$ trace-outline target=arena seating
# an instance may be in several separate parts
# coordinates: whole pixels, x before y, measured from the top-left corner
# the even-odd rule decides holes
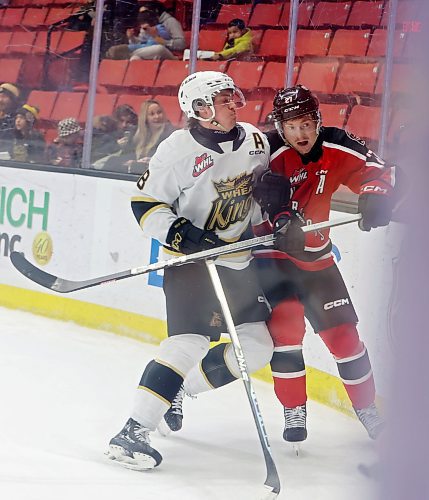
[[[156,77],[159,71],[160,61],[152,60],[145,61],[141,60],[139,61],[130,61],[126,68],[123,80],[123,86],[126,88],[149,88],[154,86]],[[118,61],[117,62],[126,63],[129,61]],[[99,84],[103,84],[100,80]]]
[[[241,89],[245,90],[249,90],[257,88],[263,72],[265,63],[261,61],[262,62],[252,62],[234,61],[229,64],[227,69],[227,73],[232,77],[234,81]]]
[[[316,56],[322,57],[327,55],[328,47],[332,38],[332,30],[321,30],[299,29],[297,33],[295,50],[295,54],[297,57]]]
[[[370,35],[370,30],[352,30],[340,29],[336,31],[331,43],[328,53],[328,55],[335,56],[365,56],[368,47]]]
[[[343,128],[347,115],[348,108],[348,104],[335,104],[321,103],[320,108],[321,114],[323,118],[323,125],[336,127]]]
[[[337,81],[334,92],[339,94],[346,93],[364,93],[373,94],[374,92],[376,83],[380,68],[378,63],[356,63],[348,62],[343,65],[339,72]]]
[[[315,62],[307,61],[302,64],[298,79],[298,83],[302,84],[312,89],[317,93],[324,93],[328,94],[333,92],[334,87],[339,66],[339,61],[335,59],[323,62]]]
[[[359,1],[359,0],[355,1],[351,9],[346,25],[349,26],[364,26],[368,25],[373,26],[378,26],[381,20],[384,4],[384,0],[378,1],[368,2],[368,0]]]
[[[367,138],[371,140],[377,140],[379,136],[381,113],[381,108],[374,106],[367,106],[356,104],[352,109],[347,121],[346,128],[352,132],[357,136]]]
[[[352,1],[340,2],[319,1],[315,6],[313,14],[309,23],[314,27],[331,26],[345,26],[352,6]]]
[[[281,13],[282,15],[283,7],[282,3],[274,4],[265,4],[261,3],[256,5],[251,15],[248,25],[252,28],[259,26],[268,26],[266,27],[276,26],[279,24]]]
[[[303,27],[309,26],[312,13],[314,8],[315,2],[313,1],[304,0],[304,1],[299,3],[298,16],[298,26]],[[280,17],[279,22],[280,26],[288,26],[290,17],[290,2],[285,2],[282,14]]]
[[[305,0],[299,3],[293,82],[303,83],[316,92],[320,100],[325,124],[349,127],[354,132],[374,141],[378,136],[377,119],[379,115],[383,89],[389,0]],[[7,7],[0,7],[0,61],[4,62],[0,79],[20,85],[25,96],[40,108],[41,121],[51,126],[66,116],[74,116],[84,123],[87,101],[79,86],[79,79],[74,79],[74,69],[87,33],[60,27],[51,33],[49,51],[51,67],[43,73],[43,65],[46,58],[48,28],[86,4],[85,0],[11,0]],[[263,123],[270,110],[272,94],[285,83],[290,1],[270,0],[260,2],[223,0],[216,21],[203,26],[199,35],[199,49],[220,51],[225,43],[226,24],[233,18],[242,18],[253,29],[254,53],[245,60],[219,61],[197,61],[197,70],[213,69],[229,73],[245,93],[249,105],[239,111],[240,119],[245,118],[255,123]],[[167,107],[173,123],[180,124],[182,119],[175,95],[179,84],[189,71],[189,61],[118,61],[102,59],[99,66],[96,112],[110,113],[114,106],[129,102],[138,112],[142,101],[156,95]],[[412,42],[419,36],[418,11],[411,8],[416,2],[400,0],[398,4],[398,20],[395,38],[392,90],[394,98],[404,92],[412,58]],[[164,1],[179,14],[189,10],[192,0]],[[180,15],[190,41],[189,16]],[[391,139],[400,120],[396,117],[389,133]],[[365,125],[367,119],[371,126]]]
[[[266,88],[277,89],[283,87],[285,82],[286,70],[286,64],[283,62],[268,62],[265,67],[263,74],[260,81],[258,85],[259,88]],[[298,74],[300,66],[298,62],[294,66],[294,72],[295,78],[293,83],[295,85]]]

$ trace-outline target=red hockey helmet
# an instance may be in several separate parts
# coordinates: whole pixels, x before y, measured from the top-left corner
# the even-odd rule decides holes
[[[279,90],[276,94],[273,101],[273,107],[272,116],[277,130],[279,134],[286,142],[283,131],[282,122],[300,117],[306,115],[311,115],[317,123],[317,133],[319,133],[321,122],[321,116],[319,110],[319,102],[309,89],[301,85],[296,86]]]

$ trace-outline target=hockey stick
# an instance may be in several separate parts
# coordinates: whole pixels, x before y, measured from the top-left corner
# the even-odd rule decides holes
[[[64,279],[46,272],[35,266],[25,258],[24,254],[16,251],[11,252],[10,257],[12,263],[16,269],[26,277],[44,287],[60,293],[67,293],[87,288],[117,281],[134,276],[140,275],[174,266],[182,265],[204,259],[208,259],[222,255],[247,249],[263,244],[272,243],[276,237],[272,234],[254,238],[191,254],[182,256],[168,260],[161,261],[141,267],[132,268],[125,271],[115,273],[87,280],[75,281]],[[338,226],[355,222],[361,219],[361,214],[357,214],[346,218],[341,218],[331,221],[326,221],[302,227],[304,232],[310,232]]]
[[[206,263],[214,289],[222,310],[234,350],[235,355],[251,408],[254,420],[257,428],[259,439],[263,452],[267,472],[267,476],[264,484],[270,491],[264,498],[264,500],[276,499],[280,491],[280,481],[276,467],[272,456],[264,423],[255,392],[252,385],[243,351],[241,345],[225,295],[216,266],[213,260],[209,259]]]

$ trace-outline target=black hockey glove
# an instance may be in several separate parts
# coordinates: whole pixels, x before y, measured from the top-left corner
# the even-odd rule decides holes
[[[195,226],[188,220],[182,217],[176,220],[169,229],[166,240],[167,244],[175,250],[184,254],[191,254],[197,252],[214,248],[225,244],[214,232],[203,230]]]
[[[285,210],[289,204],[290,198],[291,185],[289,179],[281,175],[273,173],[269,170],[265,170],[262,174],[256,175],[253,190],[253,196],[262,209],[269,215],[271,222],[273,222],[275,215]]]
[[[304,252],[305,244],[305,234],[302,230],[302,226],[306,224],[300,215],[291,211],[284,211],[276,216],[274,222],[273,227],[276,238],[274,242],[274,248],[281,251],[289,254],[293,256]]]
[[[388,225],[392,217],[393,201],[391,196],[379,194],[364,193],[359,196],[358,205],[358,211],[362,214],[362,218],[359,222],[360,229],[364,231],[369,231],[374,228]]]

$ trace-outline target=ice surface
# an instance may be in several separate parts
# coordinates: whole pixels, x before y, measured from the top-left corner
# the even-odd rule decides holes
[[[151,442],[165,458],[160,467],[150,472],[137,472],[124,469],[103,457],[109,439],[121,429],[133,403],[134,391],[146,362],[156,353],[156,347],[106,333],[32,315],[28,313],[0,308],[1,325],[0,342],[0,499],[11,500],[117,500],[121,498],[129,500],[258,500],[265,477],[265,465],[244,388],[241,381],[185,402],[184,430],[167,438],[155,434]],[[297,458],[290,447],[282,439],[283,412],[269,384],[254,381],[274,456],[282,482],[282,491],[278,498],[294,500],[341,500],[370,499],[374,485],[357,471],[358,464],[376,462],[376,449],[358,422],[321,405],[310,402],[308,419],[309,437],[302,447],[301,456]]]

